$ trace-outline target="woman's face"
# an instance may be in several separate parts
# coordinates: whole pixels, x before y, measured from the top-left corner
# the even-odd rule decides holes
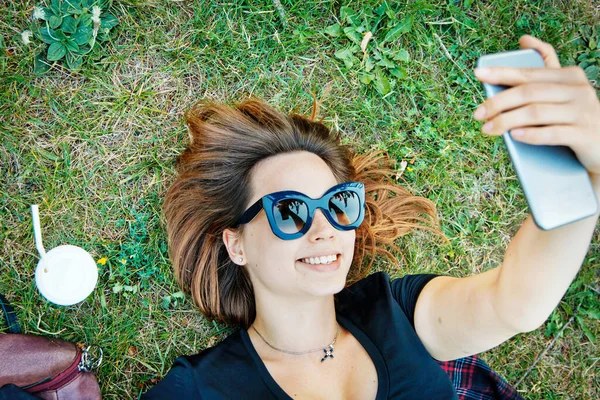
[[[312,225],[308,232],[301,237],[293,240],[282,240],[273,234],[264,211],[260,212],[251,222],[245,225],[239,243],[245,266],[248,270],[256,293],[266,290],[272,294],[301,297],[331,295],[344,289],[346,279],[353,257],[355,238],[355,231],[341,231],[334,228],[324,216],[320,208],[314,214]],[[286,190],[298,191],[312,198],[319,198],[330,188],[338,183],[329,167],[319,156],[309,152],[302,151],[277,155],[261,161],[253,168],[251,176],[251,197],[248,207],[266,194]],[[330,264],[312,264],[301,260],[331,255],[336,256],[336,260]]]

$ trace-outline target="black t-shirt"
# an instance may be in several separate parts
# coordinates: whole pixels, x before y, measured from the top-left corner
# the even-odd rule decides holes
[[[390,399],[458,399],[455,390],[448,376],[428,353],[414,330],[414,312],[418,296],[423,288],[435,275],[422,274],[405,276],[391,281],[387,273],[377,272],[336,294],[337,321],[358,340],[371,357],[378,375],[378,385],[377,400]],[[196,355],[177,358],[166,377],[141,398],[145,399],[291,399],[271,376],[253,346],[247,332],[242,329],[232,334],[219,344]],[[343,354],[335,354],[336,358],[342,358]]]

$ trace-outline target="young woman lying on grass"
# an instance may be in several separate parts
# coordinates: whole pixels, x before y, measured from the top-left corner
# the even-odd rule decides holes
[[[170,252],[177,279],[206,317],[241,327],[219,344],[193,356],[179,357],[166,377],[146,394],[145,398],[260,399],[442,399],[498,397],[519,398],[517,393],[480,362],[462,372],[458,363],[449,368],[445,361],[468,357],[495,347],[515,335],[537,329],[551,314],[577,273],[588,249],[598,215],[547,232],[538,229],[529,215],[509,245],[501,266],[467,278],[418,274],[391,280],[386,273],[368,274],[375,255],[380,254],[395,260],[383,247],[415,228],[422,227],[439,233],[434,204],[393,183],[389,161],[376,153],[358,157],[322,124],[296,115],[286,116],[258,101],[247,101],[235,107],[216,104],[197,105],[186,114],[192,142],[178,160],[178,176],[168,192],[164,206],[167,221]],[[561,68],[554,49],[548,44],[526,35],[520,39],[521,47],[538,49],[545,61],[547,69],[495,68],[477,75],[480,81],[514,87],[484,102],[476,111],[475,118],[487,121],[485,132],[494,136],[523,127],[523,143],[570,146],[588,171],[597,194],[600,198],[600,102],[582,70],[576,67]],[[460,372],[485,378],[488,387],[474,388],[448,376]]]

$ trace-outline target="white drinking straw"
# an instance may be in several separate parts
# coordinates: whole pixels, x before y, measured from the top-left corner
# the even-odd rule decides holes
[[[39,253],[42,258],[45,256],[46,252],[43,246],[41,232],[39,215],[38,204],[34,205],[31,205],[31,208],[33,220],[34,233],[35,243],[37,249]]]

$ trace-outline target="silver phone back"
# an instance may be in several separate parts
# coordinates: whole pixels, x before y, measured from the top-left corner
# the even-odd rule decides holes
[[[598,202],[595,196],[588,173],[576,157],[574,153],[569,147],[561,146],[531,145],[513,140],[509,132],[503,133],[503,138],[535,222],[540,229],[548,230],[594,215],[598,209]],[[532,49],[527,49],[483,56],[478,60],[477,67],[501,66],[523,68],[541,68],[545,67],[543,59],[537,51]],[[484,84],[486,95],[488,99],[509,87],[503,86]]]

